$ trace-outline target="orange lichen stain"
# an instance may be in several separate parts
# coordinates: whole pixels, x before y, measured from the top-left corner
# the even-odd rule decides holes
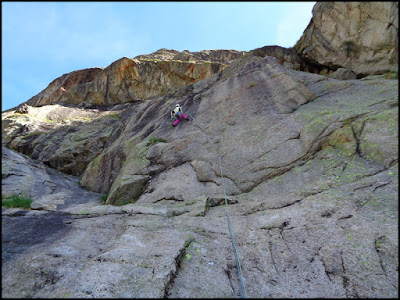
[[[192,75],[194,71],[196,67],[196,66],[197,65],[193,64],[189,67],[189,71]]]
[[[165,61],[163,61],[159,63],[161,67],[162,71],[164,71],[165,73],[166,69],[166,63],[168,62]]]
[[[353,140],[349,138],[349,136],[347,135],[341,134],[336,138],[338,139],[338,143],[344,144],[345,143],[353,142]]]
[[[140,75],[138,70],[136,66],[136,64],[133,70],[134,72],[133,71],[134,76],[136,79],[140,79]]]
[[[140,77],[135,63],[133,61],[128,67],[126,70],[127,78],[128,76],[129,80],[133,80],[134,78],[138,78]]]
[[[205,68],[202,68],[201,70],[200,79],[204,79],[206,75],[205,74]]]
[[[129,67],[130,80],[131,79],[136,78],[134,79],[139,79],[140,77],[137,66],[138,65],[134,62],[136,61],[131,61]]]
[[[136,68],[136,64],[134,61],[130,61],[126,60],[120,66],[118,70],[119,81],[123,81],[124,78],[128,78],[126,79],[131,80],[134,78],[132,77],[138,77],[139,74],[138,73]]]
[[[121,69],[119,69],[118,75],[119,81],[122,81],[123,79],[123,70]]]

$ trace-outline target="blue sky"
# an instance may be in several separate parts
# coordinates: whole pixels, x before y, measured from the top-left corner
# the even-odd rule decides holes
[[[67,73],[77,70],[95,67],[105,68],[115,61],[123,57],[133,57],[154,52],[161,48],[173,49],[179,51],[188,50],[192,52],[204,50],[229,49],[246,51],[265,46],[278,45],[284,47],[292,47],[296,43],[311,20],[313,6],[317,2],[163,2],[2,2],[2,111],[16,106],[26,101],[44,89],[55,79]]]

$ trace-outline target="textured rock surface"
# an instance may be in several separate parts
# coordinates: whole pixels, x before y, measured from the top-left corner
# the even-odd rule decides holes
[[[281,135],[288,135],[288,139],[297,138],[299,134],[291,122],[287,125],[274,124],[283,120],[284,116],[317,97],[304,84],[290,76],[290,71],[279,65],[275,59],[268,57],[263,59],[249,56],[239,61],[233,62],[227,71],[180,91],[173,99],[155,99],[148,103],[137,105],[131,110],[131,116],[115,143],[88,166],[83,175],[82,184],[89,189],[104,193],[104,182],[113,182],[111,173],[120,173],[120,178],[130,175],[153,175],[168,168],[177,167],[187,162],[199,161],[203,168],[211,177],[202,179],[207,190],[212,186],[217,190],[220,183],[217,178],[218,168],[212,148],[204,147],[206,142],[201,130],[186,123],[181,124],[172,132],[167,115],[178,99],[191,114],[196,115],[196,120],[207,127],[207,131],[216,131],[210,135],[222,147],[222,153],[230,153],[227,163],[226,175],[229,180],[227,187],[229,193],[238,193],[254,187],[264,176],[247,170],[247,165],[262,155],[262,151],[268,152],[268,148],[255,143],[253,135],[258,129],[272,127],[270,135],[278,127],[283,126]],[[283,157],[276,164],[289,164],[304,155],[300,141],[298,140],[281,147],[293,147],[294,151],[291,157]],[[152,137],[162,138],[168,143],[148,145],[148,140]],[[272,149],[277,146],[272,140],[267,142],[266,131],[257,138],[269,144]],[[91,178],[105,177],[99,184]],[[243,140],[243,148],[238,148],[236,141]],[[230,169],[230,165],[238,166],[241,171]],[[127,160],[124,166],[121,161],[121,155]],[[212,106],[213,114],[207,113]],[[197,142],[204,146],[198,147]],[[176,192],[183,195],[184,191]],[[108,167],[113,163],[113,168]]]
[[[175,50],[171,50],[163,48],[151,54],[145,55],[140,55],[135,57],[135,59],[143,60],[150,59],[168,60],[189,61],[197,61],[204,62],[204,61],[224,63],[227,64],[236,59],[246,54],[246,51],[226,50],[205,50],[198,52],[191,52],[187,50],[180,52]]]
[[[309,66],[304,66],[304,63],[301,58],[293,48],[286,48],[278,46],[263,46],[265,47],[258,48],[250,51],[249,54],[262,57],[269,56],[275,57],[280,64],[292,69],[304,71]]]
[[[313,9],[313,18],[298,42],[294,47],[301,57],[310,63],[314,62],[334,70],[340,67],[347,68],[359,76],[381,74],[398,71],[398,2],[318,2]]]
[[[101,111],[97,109],[86,109],[64,107],[60,105],[49,105],[41,107],[29,107],[29,114],[16,114],[11,111],[3,114],[2,123],[2,139],[3,145],[28,155],[52,167],[60,170],[68,174],[79,175],[84,171],[88,163],[94,159],[101,152],[108,141],[113,140],[113,134],[121,124],[119,120],[121,117],[118,110],[105,111]]]
[[[31,198],[33,207],[43,208],[47,205],[52,210],[61,210],[72,205],[77,205],[81,203],[93,203],[98,204],[101,194],[88,191],[80,187],[78,183],[79,179],[73,176],[66,175],[46,166],[42,163],[3,147],[2,148],[2,196],[8,196],[19,194]]]
[[[2,293],[7,297],[240,297],[239,279],[228,230],[217,152],[221,154],[230,218],[248,297],[367,297],[390,298],[398,295],[398,81],[379,78],[343,81],[319,75],[287,69],[271,57],[247,56],[232,63],[223,72],[183,88],[172,94],[145,102],[129,103],[108,108],[98,114],[118,113],[114,132],[98,155],[87,164],[80,180],[81,184],[95,192],[96,199],[81,195],[77,203],[71,202],[71,194],[58,187],[40,192],[42,201],[49,205],[57,203],[63,197],[65,206],[57,206],[56,211],[3,209],[3,261]],[[169,111],[178,101],[194,120],[171,127]],[[97,118],[78,125],[79,131],[95,127],[100,133],[111,125]],[[11,167],[3,167],[3,191],[14,192]],[[108,203],[135,202],[120,206],[100,205],[100,195],[108,192]],[[33,171],[23,170],[14,176],[24,183]],[[16,160],[17,153],[4,151],[3,161]],[[34,135],[30,144],[47,144],[39,135]],[[18,226],[35,229],[35,239],[29,239],[33,230],[17,231]],[[70,143],[70,139],[63,138],[55,149]],[[10,134],[11,143],[25,136]],[[60,128],[48,134],[60,137]],[[34,190],[38,184],[32,183],[26,191]],[[26,168],[33,163],[26,159],[23,164]]]
[[[26,104],[33,106],[40,106],[49,104],[62,103],[60,100],[66,92],[68,90],[73,87],[78,86],[84,86],[93,81],[96,76],[102,72],[103,68],[89,68],[91,69],[86,69],[75,71],[65,74],[51,82],[48,87],[37,95],[28,100]]]
[[[245,53],[233,50],[207,50],[192,53],[188,51],[179,52],[174,50],[161,49],[151,55],[142,55],[132,59],[125,57],[120,59],[103,69],[99,68],[86,69],[65,74],[55,80],[44,90],[26,102],[31,106],[40,106],[48,104],[76,104],[90,107],[94,105],[111,105],[147,99],[164,95],[170,92],[197,81],[206,78],[223,70],[229,62],[243,55]]]
[[[312,21],[294,50],[276,46],[259,48],[247,53],[231,50],[215,50],[195,52],[162,49],[133,59],[123,58],[104,69],[94,68],[66,74],[52,82],[47,89],[17,108],[2,112],[2,195],[24,194],[34,200],[30,210],[2,208],[2,296],[8,298],[106,297],[185,298],[241,297],[241,290],[227,222],[228,211],[248,298],[398,298],[398,82],[383,75],[354,80],[354,76],[390,71],[387,61],[397,67],[397,58],[387,47],[397,36],[396,19],[391,20],[392,10],[397,10],[397,4],[387,2],[331,3],[316,4]],[[172,127],[169,112],[179,102],[185,113],[195,118]],[[365,45],[364,50],[354,55],[354,45],[348,41]]]

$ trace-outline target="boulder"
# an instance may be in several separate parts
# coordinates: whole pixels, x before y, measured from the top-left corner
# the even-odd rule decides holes
[[[350,70],[346,68],[339,68],[334,72],[333,72],[328,75],[329,77],[341,80],[349,80],[356,79],[357,77],[357,75],[353,72]]]
[[[144,191],[146,185],[150,178],[149,176],[137,175],[126,175],[117,179],[110,191],[107,200],[106,204],[120,205],[130,203],[134,203]]]
[[[45,204],[41,202],[37,201],[36,201],[31,204],[31,209],[34,210],[41,210],[52,211],[56,211],[57,209],[57,205],[53,204]]]

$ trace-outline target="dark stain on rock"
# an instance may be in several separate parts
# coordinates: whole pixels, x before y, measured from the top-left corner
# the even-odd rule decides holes
[[[44,215],[34,216],[11,216],[2,216],[2,265],[6,264],[20,254],[30,249],[35,246],[42,244],[48,244],[53,242],[57,239],[62,238],[70,229],[72,227],[64,222],[71,217],[55,212],[50,212]]]

